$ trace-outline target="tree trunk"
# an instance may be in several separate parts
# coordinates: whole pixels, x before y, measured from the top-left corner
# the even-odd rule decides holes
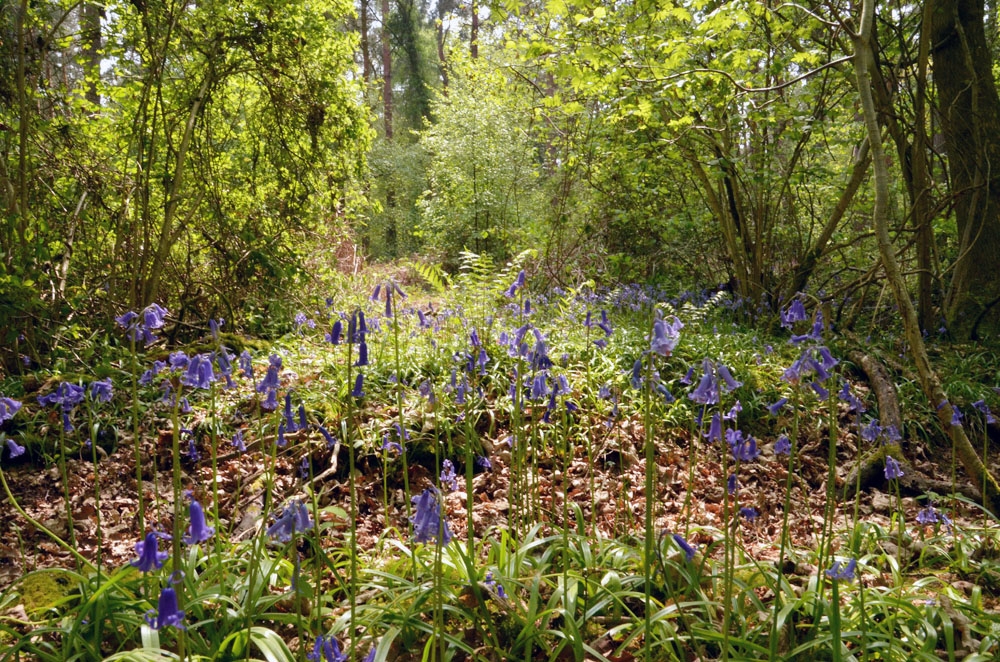
[[[392,78],[392,59],[391,55],[389,23],[390,9],[389,0],[381,0],[382,22],[381,47],[383,71],[383,109],[384,135],[387,142],[391,142],[393,137],[393,101]]]
[[[102,44],[101,21],[103,10],[101,6],[91,3],[85,3],[81,11],[81,35],[85,81],[85,99],[97,109],[100,105],[101,100],[98,88],[101,73],[100,68],[101,62],[100,49]]]
[[[359,27],[360,37],[360,46],[362,58],[363,70],[363,79],[367,87],[371,80],[372,68],[369,38],[368,5],[368,0],[361,0],[359,14],[360,23]]]
[[[854,63],[860,100],[866,129],[871,148],[874,172],[875,194],[873,222],[881,260],[901,315],[904,331],[924,394],[936,409],[940,423],[950,436],[955,450],[969,478],[983,487],[984,506],[995,515],[1000,515],[1000,486],[988,471],[972,446],[961,425],[951,425],[954,411],[928,358],[916,312],[897,262],[888,231],[890,192],[889,175],[872,93],[871,69],[873,62],[871,39],[875,0],[864,0],[860,30],[852,38],[855,50]]]
[[[945,305],[945,313],[950,331],[959,339],[975,339],[984,335],[996,337],[1000,331],[1000,230],[1000,104],[991,69],[993,61],[986,40],[984,25],[984,0],[926,0],[934,5],[930,12],[930,46],[934,61],[934,80],[937,87],[958,233],[958,252]]]
[[[478,58],[478,43],[479,21],[479,5],[477,0],[472,0],[471,5],[471,18],[470,41],[470,54],[473,59]]]

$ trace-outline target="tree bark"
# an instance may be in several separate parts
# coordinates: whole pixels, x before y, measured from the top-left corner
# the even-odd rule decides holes
[[[384,135],[387,142],[391,142],[393,137],[393,101],[392,78],[392,62],[389,25],[390,7],[389,0],[381,0],[382,22],[381,47],[383,71],[383,111]]]
[[[916,312],[897,262],[888,229],[890,192],[889,175],[872,93],[871,72],[873,57],[871,44],[872,26],[874,19],[874,0],[864,0],[860,28],[855,34],[852,23],[848,21],[854,47],[854,65],[865,126],[871,148],[874,172],[875,194],[873,222],[882,263],[901,315],[904,331],[924,394],[936,409],[940,423],[950,436],[955,450],[969,478],[977,485],[983,485],[984,506],[995,515],[1000,515],[1000,486],[984,465],[960,425],[952,425],[953,409],[928,358]]]
[[[984,0],[926,0],[933,3],[929,19],[935,83],[937,87],[958,235],[958,253],[945,303],[945,313],[951,333],[959,339],[975,339],[984,335],[997,336],[1000,332],[1000,241],[1000,104],[992,73],[993,60],[987,44],[984,23]]]
[[[363,69],[362,67],[363,79],[367,87],[371,80],[372,68],[369,37],[369,20],[368,0],[360,0],[359,18],[360,45]]]

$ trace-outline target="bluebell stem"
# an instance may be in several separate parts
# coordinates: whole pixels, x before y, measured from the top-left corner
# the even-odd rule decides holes
[[[155,532],[149,532],[142,541],[136,543],[135,548],[138,558],[130,562],[130,565],[134,566],[141,572],[146,573],[163,567],[164,562],[170,555],[166,552],[158,552],[158,538],[163,537],[170,538],[163,534],[159,534]]]
[[[183,622],[185,612],[179,609],[175,590],[172,587],[168,586],[162,589],[158,603],[158,609],[147,612],[145,619],[148,625],[153,629],[158,630],[164,627],[174,626],[181,630],[185,629]]]

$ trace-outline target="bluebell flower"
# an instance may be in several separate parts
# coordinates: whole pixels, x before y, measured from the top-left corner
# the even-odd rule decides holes
[[[426,397],[431,405],[435,402],[435,398],[434,394],[433,387],[429,380],[424,380],[418,387],[418,391],[422,397]]]
[[[653,335],[650,348],[652,352],[665,356],[670,356],[678,343],[680,330],[684,326],[675,315],[672,323],[668,323],[664,320],[658,319],[654,322],[653,331]]]
[[[781,320],[781,326],[787,329],[791,329],[794,323],[806,320],[807,316],[804,306],[799,298],[795,298],[790,305],[780,316]]]
[[[445,459],[442,463],[442,470],[440,476],[440,484],[452,491],[458,490],[457,478],[454,469],[453,464],[449,459]]]
[[[696,552],[695,548],[688,543],[681,535],[675,533],[671,535],[675,542],[685,555],[686,559],[690,562],[694,559]]]
[[[534,376],[531,387],[530,396],[529,396],[531,400],[540,400],[545,398],[548,394],[548,390],[546,377],[543,373],[539,373]]]
[[[265,399],[261,404],[261,408],[265,411],[273,411],[277,409],[279,405],[277,398],[277,393],[276,389],[272,388],[267,390]]]
[[[333,323],[330,334],[325,334],[325,340],[334,345],[340,345],[343,328],[343,324],[342,320],[338,319]]]
[[[170,555],[166,552],[158,552],[158,538],[163,537],[170,537],[154,532],[149,532],[142,541],[136,543],[135,548],[138,558],[129,563],[144,573],[150,572],[155,569],[159,569],[163,567],[164,562]]]
[[[786,435],[782,435],[775,441],[774,450],[775,455],[791,454],[791,443],[789,439]]]
[[[688,370],[684,377],[683,376],[678,382],[686,386],[691,384],[693,379],[695,368],[694,366],[690,366]]]
[[[242,429],[237,429],[232,440],[232,444],[238,452],[243,453],[247,451],[246,446],[244,441]]]
[[[301,501],[294,501],[286,506],[273,524],[266,529],[266,534],[271,538],[286,543],[290,541],[294,533],[306,531],[314,526],[306,506]]]
[[[730,495],[735,494],[739,488],[739,484],[738,479],[736,473],[730,474],[727,480],[727,490]]]
[[[601,320],[598,324],[598,326],[603,332],[604,330],[606,336],[612,335],[613,329],[609,321],[608,316],[606,310],[602,309],[601,312]]]
[[[164,318],[168,315],[168,311],[154,302],[144,309],[142,313],[144,326],[149,329],[158,329],[163,327],[165,323]]]
[[[291,402],[291,397],[290,393],[286,393],[284,400],[284,408],[283,413],[285,426],[284,431],[287,433],[292,434],[298,431],[298,426],[296,423],[292,413]]]
[[[187,414],[191,412],[191,408],[187,396],[181,398],[180,409],[181,413]]]
[[[997,422],[995,417],[993,416],[989,407],[983,398],[975,402],[974,402],[972,406],[983,414],[987,424],[994,424]]]
[[[877,420],[872,420],[865,426],[860,429],[860,435],[862,439],[870,443],[876,441],[882,433],[882,429]]]
[[[403,447],[401,443],[390,439],[388,434],[384,434],[383,437],[382,449],[388,451],[395,451],[399,454],[403,454]]]
[[[711,361],[706,358],[703,363],[703,374],[697,387],[687,396],[694,402],[705,405],[717,404],[719,401],[719,387]]]
[[[518,274],[516,278],[509,288],[504,292],[505,296],[509,298],[513,298],[517,290],[524,286],[525,280],[525,273],[522,269]]]
[[[740,400],[736,400],[736,401],[729,411],[723,415],[723,419],[729,421],[736,421],[739,413],[743,410]]]
[[[277,437],[276,442],[278,447],[281,448],[285,447],[287,443],[285,436],[286,430],[286,424],[285,420],[281,420],[277,429]]]
[[[318,635],[315,641],[313,651],[305,658],[311,662],[346,662],[347,658],[346,654],[342,653],[336,638],[332,636],[326,637],[322,635]]]
[[[741,462],[748,462],[752,461],[758,457],[760,453],[757,447],[756,441],[752,436],[744,440],[740,440],[736,441],[730,445],[734,459]]]
[[[641,359],[636,359],[633,365],[631,373],[630,382],[631,386],[636,389],[641,389],[643,384],[642,371],[642,364]]]
[[[95,400],[102,403],[106,403],[111,400],[113,393],[112,382],[110,378],[105,379],[92,382],[89,388],[89,393],[91,400]]]
[[[773,404],[766,406],[771,416],[777,416],[778,413],[784,406],[788,401],[788,397],[783,397],[778,400]]]
[[[226,380],[226,389],[230,389],[235,387],[232,377],[233,368],[232,363],[233,355],[231,355],[225,346],[221,346],[218,351],[214,352],[213,357],[219,368],[220,374],[224,376]]]
[[[363,373],[359,372],[356,378],[353,390],[352,389],[351,395],[356,398],[363,398],[365,394],[364,395],[363,389],[364,377]]]
[[[210,318],[209,321],[210,332],[214,342],[218,342],[219,338],[219,332],[220,328],[225,324],[225,320],[221,318],[217,320]]]
[[[262,393],[271,390],[275,390],[280,387],[279,372],[280,367],[272,361],[269,365],[263,379],[258,385],[256,391]]]
[[[359,345],[359,352],[357,361],[354,364],[355,367],[363,367],[369,365],[368,356],[368,348],[367,343],[363,338]]]
[[[897,460],[890,455],[887,455],[885,459],[885,464],[884,473],[886,480],[893,480],[903,477],[904,473],[900,464]]]
[[[157,610],[151,610],[146,614],[145,619],[148,625],[153,629],[158,630],[164,627],[174,626],[181,630],[185,629],[183,622],[185,612],[179,609],[175,590],[170,585],[163,588],[159,597]]]
[[[704,435],[709,443],[713,443],[722,439],[722,430],[721,419],[718,413],[713,413],[709,429]]]
[[[742,382],[736,381],[731,374],[727,366],[719,362],[716,367],[719,377],[721,377],[723,385],[725,386],[725,392],[731,392],[742,386]]]
[[[951,420],[951,425],[954,427],[961,427],[964,416],[956,404],[952,406],[953,412]]]
[[[415,507],[415,512],[411,520],[414,527],[414,541],[424,543],[437,539],[439,544],[447,545],[452,537],[447,521],[441,518],[441,509],[438,492],[432,488],[427,488],[418,496],[414,496],[411,500]]]
[[[664,401],[668,404],[675,402],[675,398],[666,386],[662,382],[657,382],[654,388],[655,391],[663,397]]]
[[[18,444],[11,438],[7,438],[5,441],[9,452],[9,459],[13,459],[22,455],[25,453],[25,447]]]
[[[484,456],[477,456],[475,460],[476,465],[485,471],[492,471],[492,464],[488,457]]]
[[[134,325],[139,316],[136,312],[130,310],[120,316],[115,318],[116,323],[123,329],[128,329]]]
[[[322,425],[317,424],[316,427],[321,434],[324,438],[327,444],[327,448],[330,449],[334,448],[336,445],[336,440],[326,428]]]
[[[740,515],[745,518],[748,522],[752,522],[756,521],[759,517],[759,512],[755,508],[751,507],[740,507]]]
[[[810,384],[811,388],[815,391],[820,400],[825,400],[829,398],[829,394],[828,390],[823,387],[818,381],[811,381]]]
[[[825,571],[826,576],[834,580],[839,580],[854,581],[857,564],[857,559],[852,559],[842,566],[842,562],[838,561],[834,562],[833,566]]]
[[[22,403],[11,398],[3,396],[0,396],[0,425],[13,418],[17,411],[22,407]]]

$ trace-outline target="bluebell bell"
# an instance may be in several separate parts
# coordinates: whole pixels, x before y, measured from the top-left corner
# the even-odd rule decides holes
[[[903,477],[904,473],[900,464],[897,460],[890,455],[887,455],[885,459],[885,464],[884,473],[886,480],[894,480]]]
[[[531,302],[530,298],[524,298],[524,315],[529,316],[532,314],[531,306]]]
[[[279,448],[284,448],[287,444],[285,436],[286,430],[287,432],[285,420],[281,420],[277,429],[277,434],[276,443]]]
[[[331,636],[325,637],[322,635],[318,635],[315,641],[313,651],[305,658],[311,662],[346,662],[347,656],[341,652],[339,645],[335,637]]]
[[[855,578],[855,574],[857,563],[857,559],[852,559],[846,564],[842,565],[842,561],[836,561],[831,568],[825,571],[826,576],[834,580],[842,580],[851,581]]]
[[[226,388],[229,389],[236,387],[232,379],[232,374],[233,370],[232,361],[233,356],[225,346],[221,346],[218,351],[213,353],[214,359],[219,368],[220,374],[224,376],[226,380]]]
[[[695,367],[691,365],[685,375],[678,382],[684,385],[691,385],[694,375]]]
[[[323,425],[317,424],[316,427],[321,434],[324,438],[327,444],[327,448],[330,449],[334,448],[336,445],[336,440],[331,434]]]
[[[426,316],[422,310],[418,309],[417,311],[418,321],[420,328],[429,328],[431,325]]]
[[[187,368],[191,360],[185,352],[179,350],[169,354],[168,358],[168,362],[172,370],[183,370]]]
[[[961,427],[964,417],[958,406],[954,405],[952,406],[953,412],[951,420],[951,425],[954,427]]]
[[[9,460],[20,456],[25,453],[25,447],[18,444],[11,438],[7,438],[5,441],[9,452]]]
[[[142,313],[144,326],[149,329],[158,329],[163,327],[165,323],[164,318],[168,315],[168,311],[154,302],[144,309]]]
[[[299,430],[292,413],[291,398],[291,393],[286,393],[284,400],[284,408],[283,412],[285,428],[284,426],[284,432],[292,434]]]
[[[751,462],[759,456],[759,451],[757,447],[756,441],[752,436],[744,440],[741,440],[731,444],[731,449],[734,459],[741,462]]]
[[[242,429],[237,429],[232,440],[232,444],[238,452],[243,453],[247,451],[246,446],[243,437],[243,433]]]
[[[137,313],[131,310],[115,318],[116,323],[123,329],[128,329],[133,326],[139,317]]]
[[[372,293],[369,297],[370,301],[374,302],[378,301],[381,292],[382,284],[380,281],[376,285]]]
[[[151,610],[146,614],[145,619],[148,625],[153,629],[158,630],[164,627],[173,626],[183,630],[186,629],[183,623],[185,612],[179,609],[175,590],[172,587],[168,586],[163,588],[159,597],[157,610]]]
[[[829,398],[829,393],[827,389],[822,386],[819,382],[814,380],[810,384],[811,388],[815,391],[817,395],[820,400],[825,400]]]
[[[727,480],[727,490],[730,495],[735,494],[739,488],[739,484],[738,479],[736,473],[730,474]]]
[[[729,421],[736,421],[739,413],[743,411],[740,399],[736,401],[727,413],[723,414],[723,419]]]
[[[388,451],[395,451],[399,454],[403,454],[403,447],[401,443],[396,441],[391,440],[388,434],[384,434],[383,437],[382,449]]]
[[[481,347],[481,342],[476,329],[472,329],[470,333],[470,344],[476,348]]]
[[[653,329],[653,335],[650,348],[652,352],[665,356],[670,356],[679,341],[679,333],[683,325],[675,315],[673,324],[659,319],[654,322]]]
[[[641,359],[636,359],[633,365],[631,373],[630,382],[631,386],[636,389],[641,389],[643,384],[642,371],[642,364]]]
[[[722,430],[721,419],[718,413],[713,413],[709,429],[704,435],[709,443],[713,443],[722,439]]]
[[[306,531],[314,526],[306,506],[301,501],[294,501],[286,506],[273,524],[266,529],[266,534],[271,538],[275,538],[284,543],[289,542],[294,533]]]
[[[792,302],[790,306],[780,315],[781,319],[781,326],[787,329],[791,329],[794,323],[806,320],[808,316],[800,299],[796,298]]]
[[[333,324],[330,333],[325,335],[326,341],[334,345],[340,345],[343,328],[343,324],[342,320],[338,319]]]
[[[387,288],[385,295],[385,318],[392,318],[393,316],[392,295],[392,291]]]
[[[441,518],[441,509],[438,492],[432,488],[426,488],[419,496],[415,496],[411,499],[415,507],[415,512],[411,520],[414,527],[414,541],[422,543],[437,540],[439,544],[447,545],[452,537],[447,521]]]
[[[353,390],[352,389],[351,395],[356,398],[363,398],[365,394],[364,395],[363,389],[364,377],[363,373],[359,372],[356,378]]]
[[[751,507],[740,507],[740,515],[744,518],[751,523],[755,521],[759,518],[759,512],[755,508]]]
[[[199,354],[192,357],[186,371],[181,378],[183,384],[193,388],[209,389],[214,379],[214,373],[212,369],[212,365],[207,355]]]
[[[775,441],[774,450],[775,455],[791,454],[791,443],[789,439],[786,435],[782,435]]]
[[[788,401],[788,397],[783,397],[778,400],[773,404],[766,406],[771,416],[777,416],[778,413],[784,406]]]
[[[187,447],[187,451],[184,455],[189,462],[197,462],[201,456],[197,446],[196,441],[190,430],[182,430],[182,433],[186,432],[189,434]]]
[[[429,380],[424,380],[418,387],[418,391],[422,397],[428,398],[429,403],[432,404],[435,402],[435,398],[433,388]]]
[[[99,402],[105,403],[109,402],[112,398],[113,393],[112,382],[110,378],[105,378],[107,379],[95,381],[90,384],[89,393],[91,400],[95,400]]]
[[[601,309],[601,321],[598,323],[598,327],[604,331],[606,336],[612,335],[613,330],[608,318],[606,310]]]
[[[163,537],[170,537],[154,532],[149,532],[142,541],[136,543],[135,548],[138,558],[129,563],[144,573],[150,572],[155,569],[159,569],[163,567],[163,563],[170,555],[166,552],[158,552],[158,538]]]
[[[675,402],[675,398],[666,386],[661,382],[657,382],[654,388],[655,391],[663,397],[664,401],[668,404]]]
[[[715,371],[710,360],[705,359],[703,363],[703,374],[697,387],[687,396],[694,402],[705,405],[717,404],[719,401],[719,387],[715,375]]]
[[[671,535],[675,542],[685,555],[686,558],[689,562],[693,560],[696,554],[695,548],[688,543],[681,535],[675,533]]]
[[[449,490],[454,491],[458,489],[457,477],[455,473],[453,464],[449,459],[445,459],[442,463],[442,470],[440,476],[440,484],[448,488]]]
[[[11,398],[3,396],[0,396],[0,425],[13,418],[13,417],[22,406],[22,403]]]
[[[590,328],[594,326],[592,319],[592,314],[589,309],[586,314],[585,319],[583,325],[586,328]]]
[[[548,390],[546,378],[543,373],[539,373],[534,376],[532,382],[531,391],[529,396],[531,400],[540,400],[545,398],[548,394]]]
[[[726,392],[730,392],[735,390],[742,386],[742,382],[736,381],[731,374],[727,366],[721,363],[719,363],[716,368],[719,376],[722,380]]]
[[[262,393],[271,390],[275,390],[280,387],[279,372],[280,367],[272,361],[269,365],[263,379],[257,386],[256,391]]]
[[[210,332],[214,342],[218,342],[219,338],[219,330],[223,324],[224,326],[225,320],[220,318],[218,320],[210,318],[209,321]]]
[[[488,457],[484,456],[477,456],[475,459],[475,464],[485,471],[492,471],[492,464]]]
[[[277,398],[277,391],[273,387],[267,390],[265,399],[261,404],[261,408],[265,411],[273,411],[277,409],[279,405]]]
[[[525,273],[522,269],[518,274],[516,278],[509,288],[504,292],[505,296],[509,298],[513,298],[517,290],[524,286],[525,280]]]
[[[368,348],[367,343],[363,338],[359,345],[359,352],[357,361],[354,364],[355,367],[363,367],[369,365],[368,356]]]
[[[996,423],[996,418],[992,414],[990,408],[986,403],[984,399],[974,402],[972,406],[983,414],[988,425]]]

